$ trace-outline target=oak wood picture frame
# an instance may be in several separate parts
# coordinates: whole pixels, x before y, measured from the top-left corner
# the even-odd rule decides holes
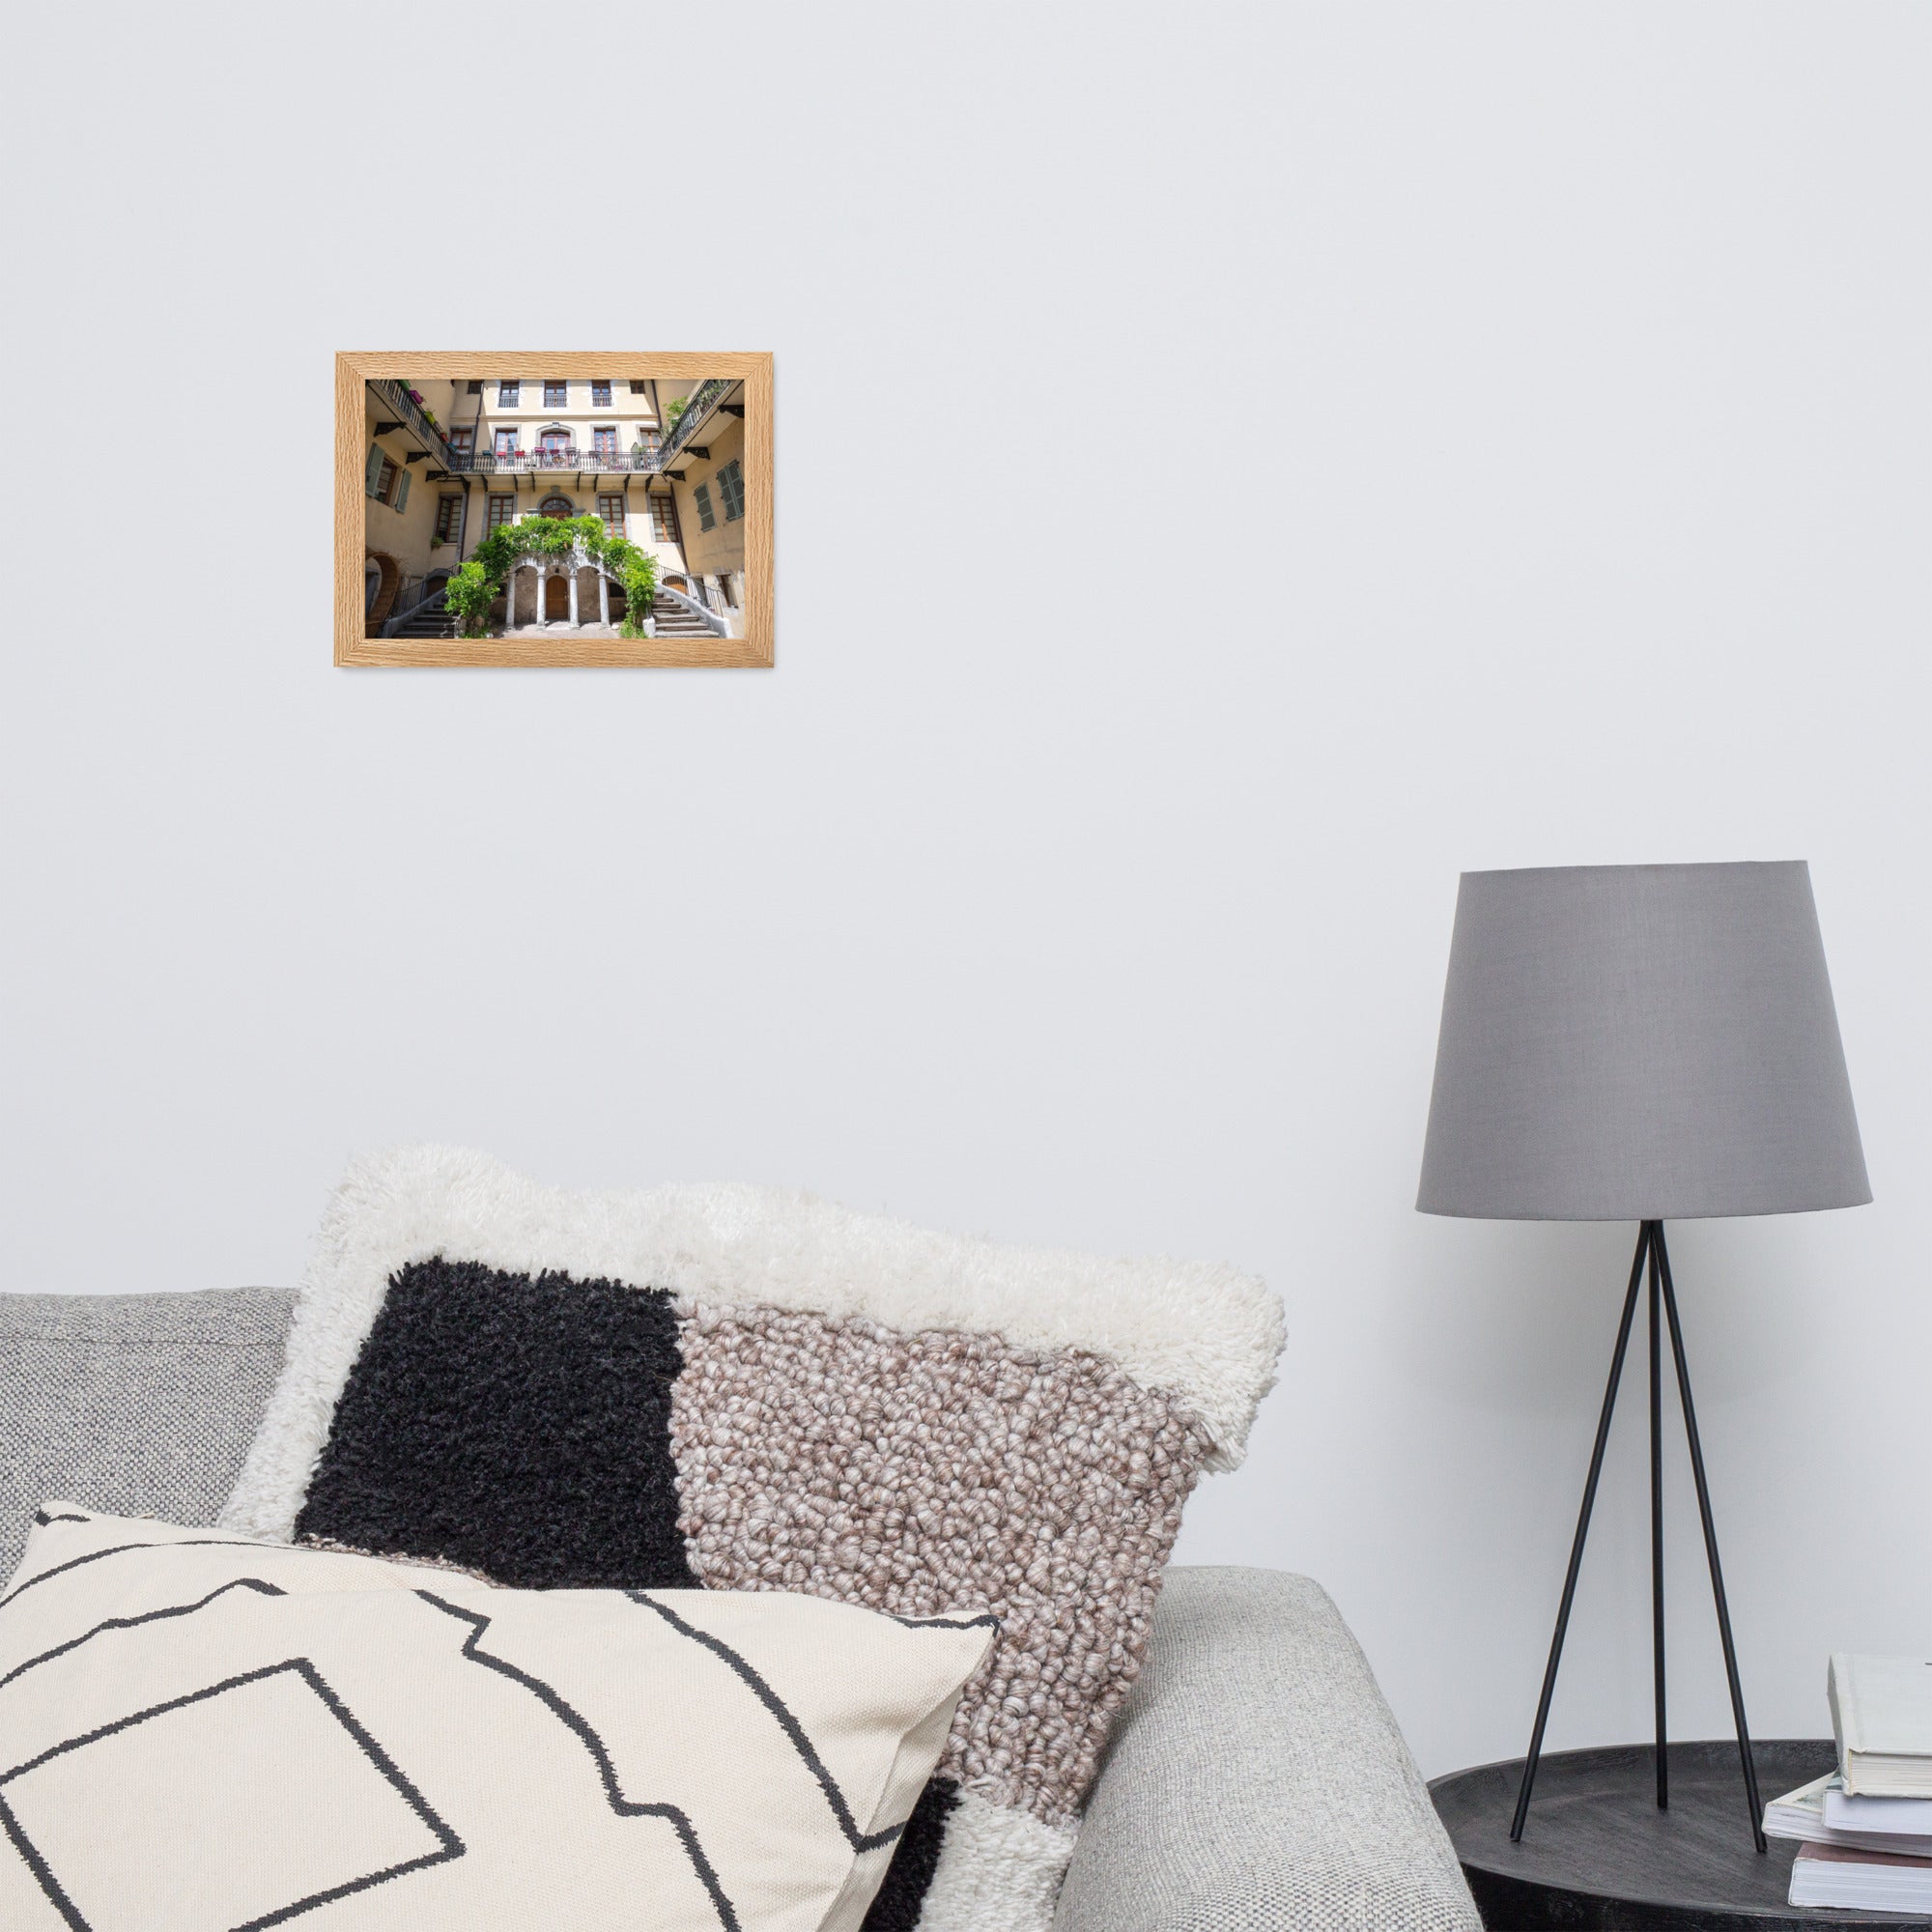
[[[338,666],[388,666],[770,668],[774,662],[773,355],[767,352],[668,353],[400,351],[338,353],[335,384],[334,663]],[[373,638],[364,635],[365,466],[365,383],[425,378],[490,379],[514,370],[540,371],[560,379],[666,380],[732,377],[743,384],[745,524],[744,636],[733,638],[590,638],[572,635],[478,638]]]

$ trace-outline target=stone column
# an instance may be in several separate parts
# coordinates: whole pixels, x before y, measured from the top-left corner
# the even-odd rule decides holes
[[[570,628],[574,630],[579,628],[579,570],[574,560],[569,568],[568,584],[569,603],[568,608]]]
[[[600,570],[598,574],[600,615],[600,624],[608,630],[611,624],[608,576]]]
[[[534,566],[536,574],[536,592],[533,621],[535,627],[542,628],[546,620],[546,606],[547,571],[543,564],[539,563]]]

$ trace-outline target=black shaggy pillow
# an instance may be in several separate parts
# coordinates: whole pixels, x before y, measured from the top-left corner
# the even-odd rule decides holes
[[[379,1553],[440,1560],[516,1587],[699,1588],[686,1557],[668,1433],[670,1390],[683,1364],[668,1296],[602,1281],[522,1275],[437,1259],[399,1270],[354,1368],[297,1524],[297,1537]]]

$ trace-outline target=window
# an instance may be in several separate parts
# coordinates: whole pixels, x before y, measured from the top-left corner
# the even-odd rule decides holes
[[[739,602],[737,577],[733,574],[721,574],[718,579],[718,584],[724,607],[728,609],[738,608]]]
[[[569,499],[559,495],[553,495],[545,499],[539,508],[538,516],[558,521],[568,520],[575,515],[575,509]]]
[[[488,529],[493,531],[498,527],[510,525],[514,519],[514,497],[510,495],[493,495],[488,498]]]
[[[410,492],[411,472],[405,468],[400,473],[394,473],[394,492],[389,500],[393,509],[400,514],[406,507]]]
[[[598,497],[598,513],[611,536],[622,537],[625,533],[625,499],[621,494],[600,494]]]
[[[466,460],[471,455],[473,437],[473,426],[451,427],[445,433],[445,440],[453,456]]]
[[[648,393],[646,381],[641,379],[631,379],[629,384],[630,393],[637,395],[642,395]]]
[[[506,459],[513,459],[518,455],[517,439],[518,432],[513,429],[497,429],[495,433],[495,454],[498,461]]]
[[[707,532],[715,529],[717,521],[710,497],[709,486],[701,484],[693,489],[693,497],[699,515],[700,529]]]
[[[387,461],[378,444],[371,443],[365,466],[365,496],[377,497],[383,467]]]
[[[741,465],[735,458],[718,470],[715,478],[724,509],[726,522],[741,520],[745,512],[745,497]]]
[[[390,503],[398,482],[398,468],[378,445],[372,447],[369,465],[365,476],[366,493],[384,504]]]
[[[467,394],[480,396],[483,388],[483,382],[479,379],[469,380],[467,384]]]
[[[456,540],[460,528],[463,498],[459,496],[443,495],[439,497],[436,529],[436,537],[439,542],[452,542]]]
[[[548,467],[568,467],[574,456],[570,431],[551,428],[541,433],[540,443],[543,464]]]
[[[649,499],[649,504],[654,541],[661,543],[674,543],[679,540],[674,499],[668,495],[652,495]]]
[[[618,432],[614,426],[594,428],[593,433],[593,451],[598,458],[614,461],[618,455]]]
[[[568,406],[568,381],[553,381],[546,379],[543,385],[545,408],[563,408]]]
[[[591,383],[591,403],[593,407],[610,407],[611,403],[611,384],[609,379],[598,380],[593,379]]]
[[[498,407],[507,408],[520,407],[520,380],[505,380],[498,383]]]

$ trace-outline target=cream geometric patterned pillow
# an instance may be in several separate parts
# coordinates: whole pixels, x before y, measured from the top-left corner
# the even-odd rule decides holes
[[[47,1504],[0,1609],[0,1923],[11,1932],[253,1932],[296,1920],[320,1932],[849,1932],[861,1923],[993,1632],[987,1617],[910,1622],[802,1596],[701,1591],[504,1590],[454,1572],[275,1545]]]

